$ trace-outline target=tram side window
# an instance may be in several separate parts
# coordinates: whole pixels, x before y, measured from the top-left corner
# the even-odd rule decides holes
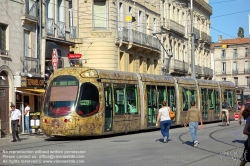
[[[137,96],[138,96],[137,90],[137,86],[135,85],[126,84],[126,88],[127,102],[127,112],[130,114],[138,114],[138,100]]]
[[[114,95],[115,109],[115,113],[116,115],[121,114],[125,114],[127,111],[126,96],[125,89],[126,91],[125,84],[113,84],[114,90]]]
[[[113,108],[112,93],[112,88],[110,83],[104,83],[104,87],[105,103],[105,131],[110,131],[112,129],[113,113]]]
[[[147,93],[148,109],[148,125],[151,126],[151,125],[155,125],[156,120],[157,116],[157,105],[156,105],[157,103],[156,88],[155,86],[147,85]]]
[[[207,102],[209,103],[207,103],[210,109],[214,109],[214,90],[212,89],[208,89],[208,101]]]
[[[233,100],[232,95],[232,91],[228,90],[225,90],[224,93],[224,100],[226,100],[230,106],[233,106],[233,101],[232,103]]]
[[[167,94],[165,86],[158,86],[157,88],[158,92],[157,90],[158,96],[158,108],[159,110],[162,106],[161,104],[162,102],[163,101],[167,101]]]
[[[190,102],[193,101],[197,102],[196,101],[196,92],[197,94],[196,90],[192,89],[183,88],[182,90],[183,100],[183,111],[186,111],[191,108]]]
[[[89,116],[94,114],[98,112],[99,110],[99,94],[98,90],[96,86],[90,83],[83,83],[81,87],[79,99],[78,105],[77,114],[81,116]]]
[[[173,111],[176,111],[176,98],[175,91],[174,87],[170,86],[168,87],[167,87],[168,101],[167,99],[168,105]]]

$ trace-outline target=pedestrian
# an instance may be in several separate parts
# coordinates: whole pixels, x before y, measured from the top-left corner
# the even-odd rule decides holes
[[[196,105],[195,101],[191,101],[190,103],[191,107],[187,112],[185,119],[184,126],[186,127],[188,122],[189,122],[189,126],[190,134],[193,140],[193,145],[194,147],[198,146],[197,136],[197,132],[199,123],[200,120],[200,129],[204,128],[203,127],[203,124],[202,119],[201,112],[197,107],[196,109]]]
[[[25,119],[26,133],[30,133],[31,132],[29,128],[29,117],[30,107],[28,102],[25,102],[25,107],[24,111]]]
[[[239,113],[239,117],[238,122],[241,124],[242,121],[241,120],[243,112],[249,108],[250,106],[250,97],[248,97],[245,102],[241,107],[241,109]]]
[[[16,142],[18,139],[19,143],[21,140],[18,135],[18,125],[20,125],[21,119],[21,113],[19,109],[16,109],[15,105],[12,102],[10,108],[12,109],[9,112],[9,116],[11,119],[11,124],[12,132],[13,140],[10,142]]]
[[[250,162],[250,110],[248,111],[244,111],[242,114],[243,118],[246,119],[246,123],[244,128],[243,130],[243,134],[247,135],[248,137],[246,141],[244,143],[244,149],[241,160],[240,166],[245,166],[245,165],[249,160]]]
[[[225,99],[223,103],[222,101],[222,105],[221,114],[222,116],[224,111],[224,115],[226,115],[226,125],[230,126],[229,125],[229,110],[227,110],[231,107],[230,106],[226,99]]]
[[[164,144],[165,143],[169,141],[169,130],[171,126],[171,122],[172,122],[170,118],[169,113],[171,109],[172,108],[168,107],[166,101],[163,101],[162,104],[162,108],[160,108],[158,113],[156,125],[158,125],[160,120],[160,124],[161,132],[164,140]]]

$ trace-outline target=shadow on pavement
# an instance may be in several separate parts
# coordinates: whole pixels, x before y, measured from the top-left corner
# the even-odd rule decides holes
[[[234,140],[231,142],[236,143],[240,143],[244,144],[245,140]]]

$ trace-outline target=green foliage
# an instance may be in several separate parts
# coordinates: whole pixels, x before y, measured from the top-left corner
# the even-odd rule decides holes
[[[244,38],[244,29],[241,27],[239,27],[238,31],[238,35],[237,33],[238,37],[243,38]]]

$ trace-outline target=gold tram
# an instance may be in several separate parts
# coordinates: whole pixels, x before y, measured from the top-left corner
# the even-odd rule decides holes
[[[55,70],[53,75],[49,79],[44,99],[41,116],[41,127],[44,133],[48,136],[84,136],[103,135],[150,129],[156,128],[156,124],[157,112],[161,106],[161,103],[164,99],[176,114],[176,118],[173,120],[172,125],[182,125],[187,111],[190,107],[190,101],[195,100],[202,113],[203,122],[218,121],[222,102],[225,98],[233,108],[230,112],[230,117],[233,118],[233,115],[236,110],[236,100],[235,87],[233,83],[224,81],[220,82],[209,80],[195,80],[190,78],[166,76],[167,75],[156,75],[136,73],[102,70],[91,68],[80,67],[78,68],[64,68]]]

